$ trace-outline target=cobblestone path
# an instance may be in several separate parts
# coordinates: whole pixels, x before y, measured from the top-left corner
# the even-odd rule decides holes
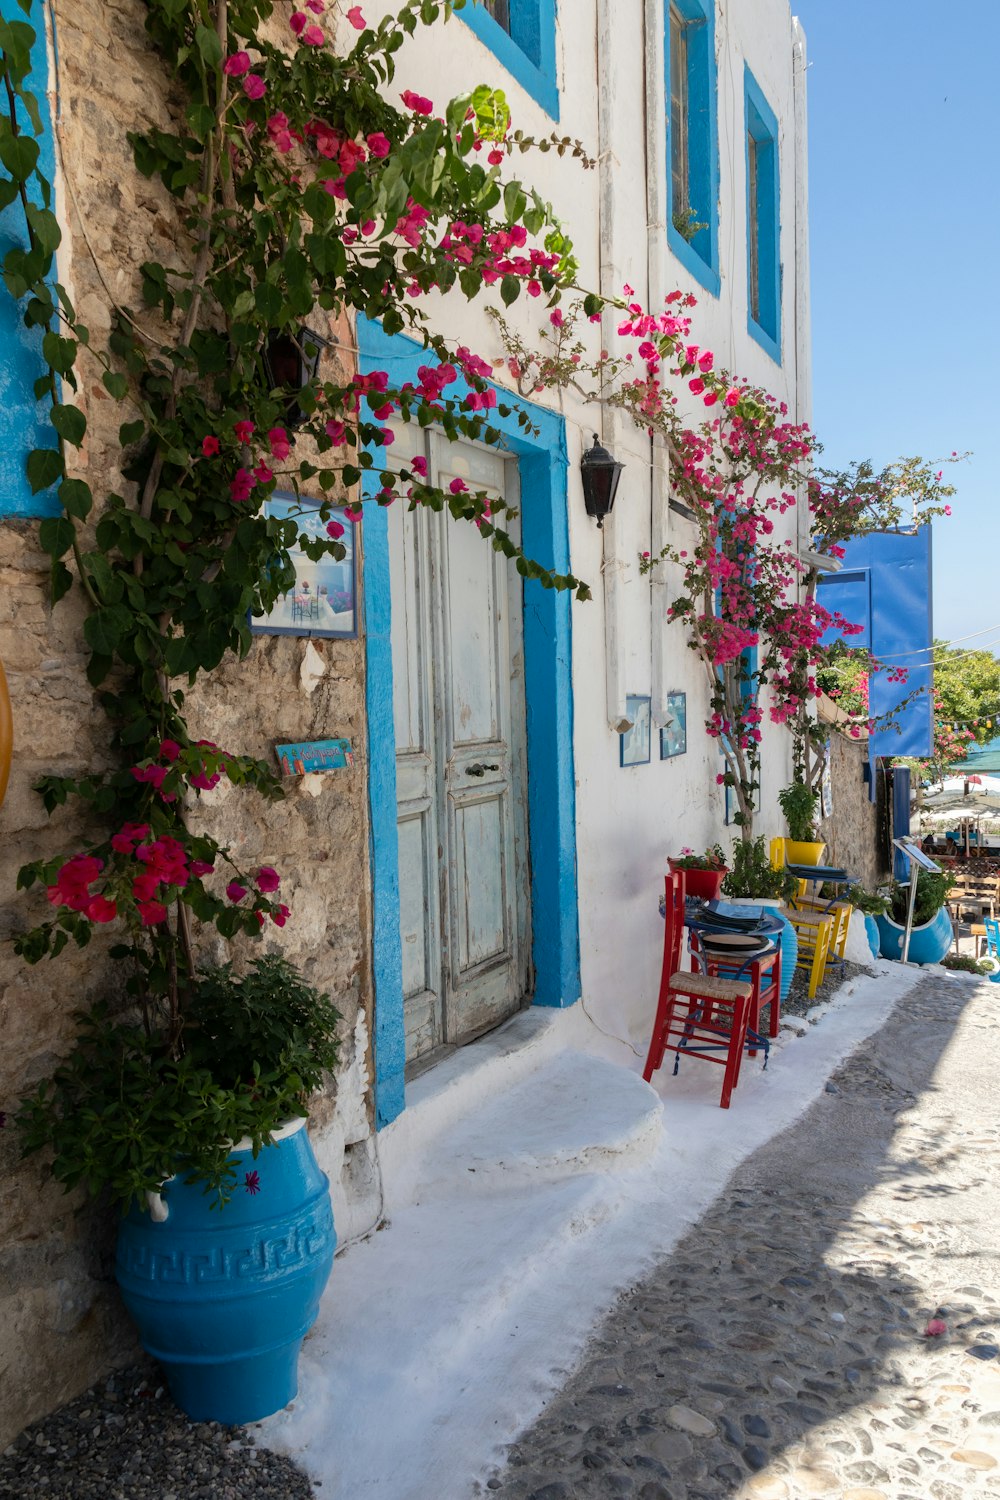
[[[797,1500],[821,1494],[846,1500],[981,1500],[1000,1495],[1000,1162],[998,988],[936,971],[903,1000],[886,1026],[843,1065],[805,1117],[741,1166],[716,1205],[681,1241],[673,1254],[621,1299],[587,1349],[582,1364],[532,1428],[509,1448],[507,1466],[489,1479],[485,1490],[506,1500],[570,1500],[627,1496],[642,1500]],[[948,1326],[943,1336],[924,1337],[927,1321],[938,1314]],[[781,1066],[794,1067],[794,1044],[781,1054]],[[730,1113],[739,1129],[739,1096]]]

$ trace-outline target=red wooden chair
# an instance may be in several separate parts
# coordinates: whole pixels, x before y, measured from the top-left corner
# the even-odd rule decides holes
[[[750,1033],[763,1035],[760,1020],[761,1012],[767,1007],[769,1012],[769,1035],[772,1039],[778,1036],[780,1027],[781,959],[780,947],[772,944],[763,952],[741,963],[736,959],[710,953],[693,932],[692,937],[692,952],[701,971],[711,976],[740,980],[748,977],[752,984],[748,1013],[748,1053],[755,1057],[757,1049]]]
[[[681,1056],[690,1056],[724,1065],[724,1073],[720,1105],[728,1109],[732,1090],[737,1086],[743,1049],[746,1039],[753,980],[749,977],[733,980],[704,974],[680,972],[679,965],[685,918],[683,871],[667,875],[663,967],[656,1015],[643,1076],[647,1082],[662,1064],[666,1050],[675,1052],[674,1074],[678,1071]]]

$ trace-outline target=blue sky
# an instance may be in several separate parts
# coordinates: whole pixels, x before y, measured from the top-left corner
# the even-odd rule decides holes
[[[791,0],[806,32],[809,60],[810,217],[813,334],[814,426],[831,466],[867,456],[882,464],[906,453],[935,458],[970,449],[974,457],[953,469],[959,487],[951,518],[936,523],[934,534],[934,634],[949,640],[997,627],[967,644],[1000,648],[1000,387],[995,372],[1000,343],[1000,184],[996,69],[1000,48],[1000,0],[969,0],[955,11],[924,0]]]

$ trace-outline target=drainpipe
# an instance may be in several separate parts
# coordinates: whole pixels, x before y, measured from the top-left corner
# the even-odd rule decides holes
[[[806,34],[797,18],[793,18],[791,28],[793,82],[794,161],[794,262],[793,337],[794,381],[792,397],[794,419],[797,423],[811,420],[811,346],[809,268],[807,82]],[[797,551],[801,554],[809,545],[808,514],[803,503],[797,506]]]
[[[660,0],[644,0],[645,61],[645,154],[647,206],[647,272],[648,306],[661,309],[665,295],[667,186],[667,147],[665,121],[664,36],[664,7]],[[659,565],[650,575],[651,679],[651,717],[654,730],[663,726],[668,719],[666,700],[671,684],[668,662],[668,591],[665,565]],[[666,446],[661,437],[651,438],[651,510],[650,547],[652,556],[657,557],[669,540],[669,472]]]
[[[599,284],[604,295],[617,295],[625,278],[615,256],[616,193],[613,124],[614,119],[615,53],[622,40],[620,5],[617,27],[615,23],[615,0],[597,0],[597,57],[606,61],[599,71],[598,102],[599,196]],[[613,512],[604,521],[602,570],[605,616],[606,697],[607,716],[610,729],[618,734],[631,725],[626,712],[626,672],[625,651],[626,605],[624,596],[628,564],[618,553],[615,517]],[[622,448],[620,415],[613,407],[605,407],[602,414],[603,441],[615,453]],[[606,308],[602,316],[602,339],[604,348],[613,348],[620,314]],[[627,472],[623,482],[627,487],[631,477]]]

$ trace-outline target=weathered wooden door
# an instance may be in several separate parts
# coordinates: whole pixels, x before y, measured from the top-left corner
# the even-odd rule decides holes
[[[526,1002],[530,964],[521,580],[512,566],[483,539],[473,525],[425,510],[410,514],[398,501],[389,514],[401,924],[407,1059],[411,1065],[446,1046],[464,1043],[509,1016]],[[492,490],[516,504],[517,461],[399,425],[393,454],[401,459],[423,452],[431,476],[445,488],[458,477],[471,488]]]

